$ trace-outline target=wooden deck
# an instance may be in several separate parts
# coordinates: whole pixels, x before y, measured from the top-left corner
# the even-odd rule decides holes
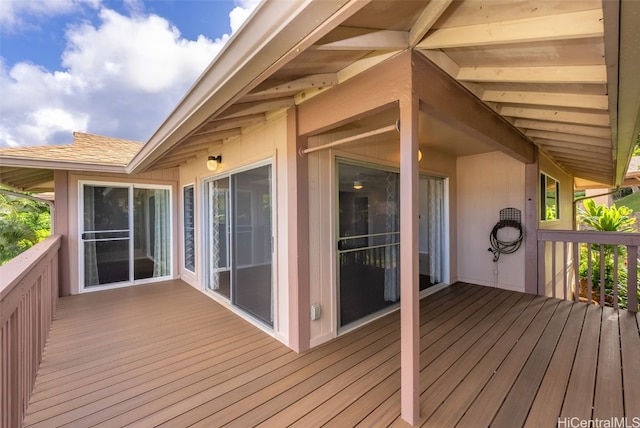
[[[24,423],[29,427],[154,426],[316,427],[321,426],[406,426],[400,416],[399,319],[397,312],[304,354],[297,354],[181,281],[162,283],[61,298]],[[517,426],[554,427],[560,417],[586,419],[640,418],[640,340],[637,315],[610,309],[459,283],[421,301],[421,416],[424,427]]]

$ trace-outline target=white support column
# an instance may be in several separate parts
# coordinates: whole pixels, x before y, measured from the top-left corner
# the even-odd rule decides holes
[[[400,242],[401,320],[401,418],[415,426],[419,420],[419,370],[419,354],[420,346],[419,337],[418,248],[418,122],[419,102],[411,91],[400,103]]]

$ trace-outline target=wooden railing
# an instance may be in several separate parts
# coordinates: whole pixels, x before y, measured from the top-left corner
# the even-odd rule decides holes
[[[61,240],[60,236],[52,236],[26,251],[0,268],[0,427],[5,428],[21,427],[43,352],[46,340],[53,317],[58,296],[58,252]]]
[[[616,308],[626,309],[633,312],[638,312],[638,248],[640,244],[640,233],[576,231],[538,230],[538,294],[566,299],[580,300]]]

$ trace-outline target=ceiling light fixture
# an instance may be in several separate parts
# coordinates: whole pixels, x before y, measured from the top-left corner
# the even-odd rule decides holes
[[[361,181],[359,180],[355,180],[353,184],[353,188],[356,190],[359,190],[363,188],[363,185]]]

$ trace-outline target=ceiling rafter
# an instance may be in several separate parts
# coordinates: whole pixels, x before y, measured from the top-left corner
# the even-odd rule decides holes
[[[199,128],[193,135],[203,134],[212,132],[221,131],[248,126],[255,125],[266,121],[266,117],[264,113],[257,113],[252,115],[242,116],[226,120],[213,120],[207,122]]]
[[[601,37],[604,33],[602,9],[591,10],[498,22],[440,29],[436,30],[416,46],[421,49],[439,49],[482,46],[502,44],[519,43],[597,37]]]
[[[423,38],[449,6],[452,2],[452,0],[431,0],[427,6],[420,15],[411,29],[409,33],[409,43],[411,47],[415,47]]]
[[[598,138],[573,134],[567,134],[558,132],[554,132],[531,129],[525,132],[525,135],[530,138],[537,139],[537,138],[542,139],[556,141],[559,143],[574,143],[586,146],[591,146],[604,147],[610,149],[611,147],[611,143],[609,139]]]
[[[314,50],[330,50],[343,51],[347,50],[364,51],[389,50],[401,50],[409,47],[409,33],[405,31],[381,30],[360,35],[329,43],[314,46]]]
[[[503,106],[499,109],[499,113],[505,116],[520,118],[533,119],[556,122],[583,124],[589,124],[595,126],[609,127],[609,116],[605,113],[586,113],[570,111],[565,111],[553,109],[541,109]]]
[[[235,118],[252,115],[258,113],[266,113],[266,112],[294,106],[294,100],[290,97],[285,97],[283,98],[273,99],[262,101],[235,104],[226,110],[225,110],[224,114],[216,118],[218,120]]]
[[[530,129],[554,132],[565,134],[572,134],[584,136],[590,136],[598,138],[610,139],[611,137],[610,129],[603,127],[596,127],[588,125],[580,125],[545,121],[529,119],[519,118],[513,122],[513,125],[521,129]]]
[[[460,81],[484,82],[538,83],[555,83],[562,84],[567,83],[598,84],[603,84],[607,83],[606,65],[590,65],[588,66],[549,66],[527,67],[520,66],[508,67],[461,67],[456,77]]]
[[[310,88],[323,88],[333,86],[338,84],[338,78],[337,73],[325,73],[321,74],[309,75],[302,78],[298,79],[271,87],[271,88],[248,94],[243,97],[243,102],[250,102],[272,97],[276,97],[289,95],[289,96]]]
[[[603,110],[609,109],[608,102],[608,97],[605,95],[588,95],[564,93],[532,92],[509,91],[485,90],[482,96],[482,101],[517,104],[526,104],[548,106],[553,106]]]

